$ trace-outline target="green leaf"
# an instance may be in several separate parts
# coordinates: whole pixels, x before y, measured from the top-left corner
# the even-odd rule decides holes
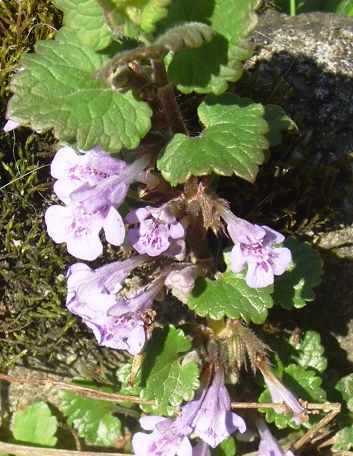
[[[161,23],[162,28],[168,28],[182,22],[197,21],[207,23],[212,27],[214,34],[212,41],[197,49],[191,50],[185,50],[173,56],[168,68],[168,75],[182,93],[191,93],[191,92],[220,94],[226,90],[229,82],[234,82],[239,79],[243,71],[242,62],[252,56],[252,49],[244,39],[256,28],[257,20],[254,10],[260,4],[259,0],[215,0],[211,2],[207,0],[196,0],[192,2],[188,0],[180,0],[171,3],[167,17]]]
[[[114,403],[90,398],[65,391],[60,392],[60,408],[64,415],[68,417],[66,421],[76,429],[79,436],[84,438],[87,444],[106,446],[115,446],[116,442],[121,438],[121,424],[120,420],[112,415],[114,408]]]
[[[326,393],[321,387],[322,379],[313,371],[294,364],[291,364],[283,370],[282,379],[283,384],[298,398],[312,402],[324,402],[326,398]],[[291,414],[279,413],[272,409],[264,410],[267,422],[271,423],[274,422],[278,428],[282,429],[287,427],[298,428],[298,426],[293,421],[293,417]],[[259,402],[271,402],[271,397],[269,391],[266,389],[259,397]],[[310,427],[309,422],[307,427]]]
[[[230,92],[221,96],[207,96],[197,109],[200,120],[206,128],[199,137],[188,137],[182,134],[176,134],[161,154],[157,162],[158,169],[162,172],[163,177],[173,185],[184,182],[192,175],[197,176],[206,175],[212,172],[228,176],[234,174],[250,182],[254,182],[258,171],[258,166],[263,163],[264,157],[263,150],[269,146],[265,136],[268,128],[266,122],[263,118],[264,110],[262,105],[251,102],[247,99],[242,99]]]
[[[55,5],[64,12],[64,24],[67,28],[75,33],[79,42],[96,50],[101,50],[105,48],[113,41],[114,37],[104,18],[104,12],[101,6],[94,0],[55,0]]]
[[[174,406],[180,405],[184,401],[191,400],[198,385],[198,369],[196,363],[192,362],[181,364],[179,360],[181,354],[191,350],[191,342],[180,329],[176,329],[171,325],[162,329],[155,329],[152,337],[147,346],[145,355],[141,369],[141,378],[140,385],[142,388],[141,397],[146,400],[153,400],[157,403],[155,409],[161,414],[171,413],[169,405]]]
[[[232,456],[236,455],[236,443],[234,439],[235,438],[229,437],[228,438],[222,441],[216,448],[211,451],[212,456]]]
[[[157,46],[161,46],[165,49],[165,53],[170,50],[174,52],[180,52],[184,48],[199,48],[205,41],[207,42],[211,40],[212,36],[212,29],[208,26],[202,23],[196,22],[189,23],[174,27],[170,29],[156,40],[154,45],[151,46],[152,49]]]
[[[311,247],[309,243],[305,242],[301,243],[293,238],[288,238],[284,241],[283,245],[291,250],[292,256],[292,263],[284,274],[277,279],[275,283],[275,289],[273,297],[275,303],[280,304],[284,309],[300,308],[305,306],[307,301],[314,301],[315,295],[312,289],[320,283],[323,271],[321,258],[318,252]]]
[[[327,367],[327,360],[325,356],[323,356],[324,348],[321,344],[321,339],[319,333],[312,331],[307,331],[304,336],[301,342],[297,344],[291,343],[299,353],[297,355],[293,356],[293,360],[298,364],[304,368],[314,368],[319,372],[323,372]],[[352,384],[352,394],[353,392],[353,382]]]
[[[353,0],[342,0],[338,5],[335,10],[336,13],[345,15],[350,17],[353,16]]]
[[[58,425],[57,418],[53,416],[51,410],[45,402],[38,402],[28,406],[25,410],[16,412],[13,416],[11,428],[14,438],[19,441],[51,447],[55,446],[57,439],[55,435]]]
[[[338,383],[336,388],[342,393],[343,400],[346,401],[347,407],[352,413],[353,411],[353,374],[350,374],[350,375],[343,377]]]
[[[273,290],[272,286],[257,289],[248,287],[242,274],[235,275],[233,272],[226,272],[219,277],[218,280],[213,281],[206,278],[199,278],[187,303],[190,309],[195,311],[199,316],[209,316],[216,320],[221,320],[224,316],[237,319],[241,318],[247,322],[252,321],[257,324],[261,324],[266,320],[268,312],[267,309],[272,307],[272,302],[271,293]]]
[[[108,58],[95,52],[77,41],[74,33],[66,32],[57,41],[41,41],[36,44],[36,54],[27,54],[20,60],[25,69],[16,75],[11,82],[11,88],[14,94],[9,103],[8,117],[41,132],[54,127],[55,136],[61,141],[72,143],[76,142],[79,149],[88,150],[98,144],[106,150],[112,152],[117,152],[124,146],[129,149],[136,148],[144,135],[148,132],[150,125],[151,110],[146,103],[136,100],[132,92],[121,93],[114,91],[100,81],[93,79],[93,73],[104,66]]]
[[[166,16],[168,11],[168,7],[172,0],[150,0],[144,8],[143,8],[141,16],[140,25],[142,30],[147,33],[154,33],[156,24],[158,22]]]
[[[280,144],[282,140],[282,136],[281,131],[287,131],[296,128],[296,124],[288,117],[283,109],[279,106],[270,104],[265,106],[265,113],[264,117],[268,124],[269,130],[266,136],[270,146],[275,146]]]
[[[127,36],[137,36],[141,34],[141,31],[149,34],[154,32],[156,24],[167,15],[167,11],[171,0],[98,0],[98,2],[104,9],[108,15],[110,23],[112,23],[114,27],[123,26],[123,33]]]
[[[340,450],[350,450],[353,446],[353,427],[346,427],[337,432],[334,438],[336,443],[332,446],[333,451]]]

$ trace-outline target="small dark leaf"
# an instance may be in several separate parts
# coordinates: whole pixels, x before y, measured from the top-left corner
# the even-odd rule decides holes
[[[275,281],[274,302],[286,309],[299,308],[304,307],[308,301],[313,301],[315,297],[313,290],[321,281],[321,276],[323,272],[322,261],[318,252],[312,248],[308,242],[300,242],[293,238],[288,238],[284,241],[283,245],[291,250],[292,256],[292,263],[284,274]]]

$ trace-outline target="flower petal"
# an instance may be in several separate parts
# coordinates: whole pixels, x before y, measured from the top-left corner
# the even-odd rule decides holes
[[[236,243],[232,249],[231,254],[231,270],[235,273],[239,273],[244,267],[246,260],[242,252],[240,243]]]
[[[111,206],[105,219],[104,218],[103,228],[105,232],[106,240],[111,244],[117,246],[121,245],[124,241],[125,237],[125,227],[122,218],[119,213],[115,208]]]
[[[9,119],[4,126],[3,129],[4,132],[9,132],[20,127],[20,123],[17,122],[13,120]]]
[[[59,179],[67,179],[70,170],[76,166],[77,166],[80,160],[80,156],[70,147],[66,146],[61,148],[57,151],[55,156],[51,164],[51,169],[50,167],[52,177]]]
[[[263,228],[265,230],[266,234],[264,238],[264,244],[280,243],[284,241],[285,237],[280,233],[269,227],[264,225],[260,227]]]
[[[145,416],[139,419],[141,420],[139,420],[141,427],[145,430],[149,430],[153,431],[158,423],[166,420],[166,418],[165,417],[155,416]]]
[[[254,288],[262,288],[267,286],[273,284],[274,280],[274,276],[272,268],[270,264],[266,261],[262,261],[261,263],[252,262],[248,262],[248,270],[246,276],[246,282],[249,287]]]
[[[81,231],[79,235],[74,235],[69,237],[67,241],[67,249],[69,253],[77,258],[88,261],[92,261],[102,254],[103,250],[103,246],[100,240],[97,230],[92,231],[88,228]]]
[[[71,222],[71,211],[68,207],[64,207],[59,205],[54,205],[49,207],[46,211],[45,216],[45,220],[47,228],[48,235],[57,243],[61,243],[66,242],[68,237],[68,233]]]
[[[70,179],[59,179],[61,180],[57,180],[54,184],[54,191],[61,201],[68,205],[73,202],[72,201],[69,195],[79,188],[82,184],[82,182],[78,180]]]
[[[291,251],[287,248],[283,247],[284,248],[274,248],[272,251],[271,255],[271,259],[273,263],[272,268],[273,266],[273,271],[275,275],[280,275],[284,273],[292,259]]]

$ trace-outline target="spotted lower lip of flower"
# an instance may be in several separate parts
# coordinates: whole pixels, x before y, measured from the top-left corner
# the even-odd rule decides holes
[[[153,432],[149,434],[139,432],[134,435],[132,439],[132,443],[135,456],[173,456],[177,454],[179,456],[192,456],[192,447],[187,435],[183,433],[179,433],[177,429],[173,426],[173,421],[167,419],[159,416],[145,416],[140,419],[140,424],[143,429],[148,431],[152,430]],[[169,432],[161,432],[158,425],[163,423],[165,426],[169,426]]]
[[[108,317],[107,315],[102,319],[93,321],[91,320],[84,320],[87,326],[92,329],[99,345],[120,350],[124,350],[134,356],[141,352],[146,342],[146,333],[143,319],[137,314],[126,314],[119,317]]]
[[[164,205],[159,208],[155,208],[148,206],[130,211],[126,218],[126,222],[136,226],[128,230],[128,237],[133,248],[141,254],[145,253],[153,257],[164,254],[172,253],[173,249],[176,255],[182,253],[182,246],[178,245],[174,245],[174,243],[184,239],[185,233],[184,227],[176,219],[168,205]]]
[[[305,410],[303,407],[295,397],[277,378],[273,373],[264,360],[260,360],[257,364],[260,370],[263,375],[266,385],[270,393],[273,403],[278,404],[285,404],[288,409],[288,412],[293,414],[293,419],[294,423],[298,425],[307,420],[307,416],[305,414]],[[275,409],[277,413],[283,413],[283,409]]]
[[[69,206],[65,206],[53,205],[48,208],[45,214],[45,220],[49,236],[57,243],[67,243],[67,248],[68,252],[77,258],[84,260],[90,261],[95,259],[102,254],[103,248],[99,235],[100,231],[104,229],[107,241],[116,246],[121,245],[125,237],[125,229],[123,221],[116,209],[111,206],[106,206],[93,213],[87,213],[81,205]]]
[[[273,436],[270,431],[268,427],[262,419],[258,417],[255,421],[256,426],[258,430],[260,438],[260,442],[258,456],[294,456],[291,451],[284,451],[281,447],[278,442]]]

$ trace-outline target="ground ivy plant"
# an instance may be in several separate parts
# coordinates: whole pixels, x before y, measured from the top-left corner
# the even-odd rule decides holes
[[[38,41],[34,52],[25,54],[11,83],[12,97],[8,105],[6,132],[23,125],[39,132],[53,130],[58,142],[51,168],[57,202],[46,210],[45,218],[48,235],[56,243],[64,243],[74,259],[67,272],[67,309],[90,328],[98,344],[131,355],[128,362],[117,367],[115,382],[98,387],[80,378],[71,385],[53,385],[62,389],[60,410],[77,441],[89,445],[120,448],[128,455],[235,455],[238,440],[252,442],[261,455],[291,455],[310,443],[318,430],[338,412],[338,406],[329,402],[322,384],[327,364],[318,332],[279,335],[264,330],[270,309],[276,305],[293,312],[314,299],[313,288],[319,283],[322,270],[320,257],[310,244],[285,235],[258,220],[246,220],[237,213],[237,194],[226,200],[217,195],[219,175],[254,183],[260,168],[269,160],[271,147],[280,143],[281,132],[294,125],[278,105],[265,106],[235,94],[234,83],[242,76],[243,64],[253,53],[247,38],[256,26],[259,0],[55,0],[56,6],[64,12],[63,25],[52,41]],[[50,447],[58,446],[58,419],[47,404],[40,402],[14,414],[11,429],[14,440]],[[352,418],[352,376],[339,380],[336,391],[347,403],[345,426],[334,438],[335,449],[349,449],[353,443]],[[104,247],[108,242],[116,252],[116,261],[104,264]]]

